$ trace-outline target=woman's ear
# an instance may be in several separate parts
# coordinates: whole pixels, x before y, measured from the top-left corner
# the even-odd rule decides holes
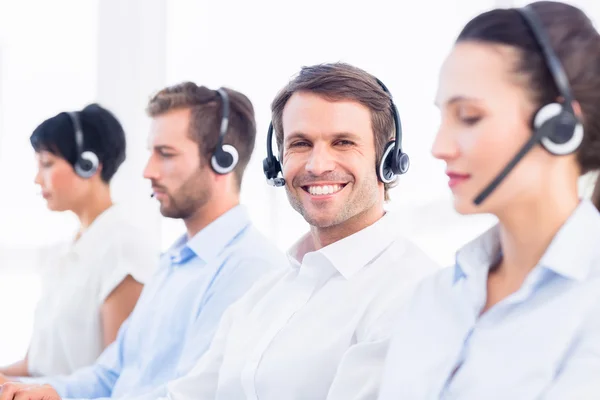
[[[576,117],[581,121],[583,117],[581,106],[579,102],[575,100],[573,100],[571,104],[572,107]],[[564,99],[561,95],[557,98],[557,102],[560,104],[564,104]]]
[[[572,103],[572,107],[576,117],[580,120],[582,120],[583,116],[583,114],[581,108],[580,103],[575,100]]]

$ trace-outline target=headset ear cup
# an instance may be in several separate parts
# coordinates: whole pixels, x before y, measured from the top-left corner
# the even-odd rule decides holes
[[[279,173],[282,172],[281,164],[280,163],[275,156],[267,156],[263,161],[263,171],[265,175],[268,184],[275,187],[280,187],[285,186],[285,179],[282,177],[278,177]]]
[[[533,121],[533,129],[540,129],[547,123],[552,119],[560,115],[563,109],[561,105],[557,103],[550,103],[540,108],[535,114]]]
[[[239,160],[239,154],[236,148],[231,145],[225,144],[219,149],[215,152],[211,158],[211,166],[214,171],[219,174],[226,174],[231,172],[236,166]]]
[[[263,161],[263,171],[265,175],[266,179],[272,179],[276,178],[278,174],[281,170],[278,160],[274,157],[266,157]]]
[[[377,172],[378,172],[378,176],[381,182],[388,184],[394,181],[396,177],[396,174],[393,169],[393,161],[392,159],[395,146],[395,141],[390,141],[386,146],[385,150],[380,161]]]
[[[84,151],[80,156],[75,165],[75,170],[76,174],[85,179],[92,177],[97,171],[99,164],[99,160],[96,154],[90,151]]]
[[[408,154],[404,153],[400,153],[399,156],[398,164],[399,170],[399,174],[405,174],[408,170],[410,166],[410,160]]]
[[[544,130],[541,135],[540,143],[550,153],[556,155],[564,155],[569,154],[577,150],[583,141],[583,126],[578,121],[570,112],[565,110],[561,104],[557,103],[550,103],[541,108],[536,114],[534,118],[533,126],[535,130]]]
[[[265,157],[267,158],[263,159],[263,172],[267,180],[272,178],[271,173],[272,168],[271,164],[271,160],[269,157]]]
[[[584,134],[584,130],[582,124],[576,122],[574,126],[561,126],[557,123],[554,129],[557,130],[562,130],[562,133],[557,133],[555,137],[547,136],[542,137],[541,142],[542,146],[550,153],[556,155],[566,155],[575,152],[580,146],[583,140]]]
[[[285,181],[283,178],[278,177],[279,173],[282,172],[281,165],[279,161],[274,157],[266,157],[263,161],[263,171],[265,175],[268,184],[275,186],[282,186]]]

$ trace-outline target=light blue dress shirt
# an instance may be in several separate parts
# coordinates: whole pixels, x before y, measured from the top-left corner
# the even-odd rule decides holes
[[[500,255],[498,226],[493,228],[458,252],[455,266],[444,270],[422,283],[401,316],[389,350],[379,400],[405,399],[410,400],[457,399],[464,400],[569,400],[600,399],[600,214],[590,202],[583,201],[558,232],[537,265],[528,275],[520,289],[497,304],[480,316],[486,301],[488,269]]]
[[[94,365],[77,371],[67,377],[23,379],[27,382],[47,383],[53,386],[63,398],[115,398],[145,393],[187,373],[209,346],[220,319],[226,308],[240,297],[260,278],[271,272],[279,271],[288,265],[285,256],[252,226],[246,209],[242,206],[237,206],[216,220],[188,241],[184,235],[162,258],[156,275],[144,288],[139,300],[129,319],[122,326],[115,342],[105,350]]]

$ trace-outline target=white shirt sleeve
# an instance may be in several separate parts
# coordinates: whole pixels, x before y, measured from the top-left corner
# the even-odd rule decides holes
[[[129,275],[142,284],[148,281],[157,268],[159,260],[159,252],[154,248],[147,245],[145,241],[138,238],[128,238],[123,235],[117,239],[107,255],[107,263],[112,265],[106,265],[101,273],[100,284],[98,295],[98,300],[99,304],[104,303],[107,298],[125,278]]]

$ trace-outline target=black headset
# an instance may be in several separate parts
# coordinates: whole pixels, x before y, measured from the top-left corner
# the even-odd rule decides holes
[[[222,105],[221,110],[221,115],[220,134],[216,148],[211,158],[211,168],[218,174],[226,174],[231,172],[236,166],[239,160],[239,154],[237,150],[234,146],[227,144],[223,144],[225,134],[227,133],[229,121],[230,107],[230,103],[229,96],[225,89],[221,88],[215,92],[220,96]]]
[[[574,153],[580,146],[583,139],[583,126],[576,116],[572,106],[574,99],[567,76],[554,50],[538,16],[530,6],[516,9],[529,27],[544,56],[545,63],[549,70],[562,99],[562,103],[554,102],[542,106],[534,115],[531,122],[533,135],[494,180],[475,198],[474,203],[479,206],[493,191],[524,156],[538,143],[551,154],[559,156]]]
[[[94,175],[97,171],[99,166],[99,158],[93,151],[85,150],[84,141],[84,136],[81,123],[77,112],[67,112],[73,124],[75,141],[77,154],[77,158],[74,167],[76,174],[84,179],[88,179]]]
[[[391,94],[385,85],[378,79],[376,79],[381,88],[390,96],[390,106],[395,128],[395,139],[386,144],[385,149],[377,166],[377,175],[379,180],[384,183],[390,183],[394,181],[398,175],[402,175],[408,171],[410,164],[409,156],[402,151],[402,129],[398,111],[395,105]],[[274,156],[272,148],[273,126],[272,121],[269,125],[267,136],[267,156],[263,161],[263,170],[268,183],[273,186],[280,187],[285,185],[285,179],[277,176],[282,172],[280,161]]]

